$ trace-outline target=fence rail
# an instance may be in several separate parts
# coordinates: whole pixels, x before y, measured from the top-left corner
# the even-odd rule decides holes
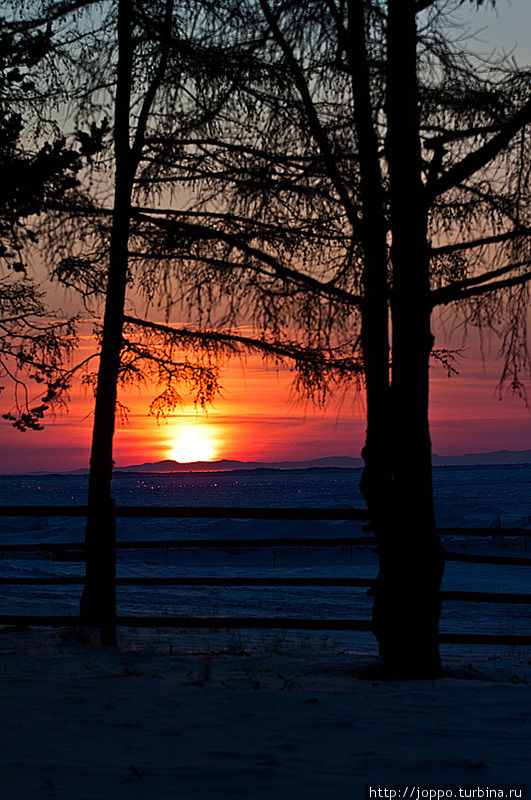
[[[117,506],[112,510],[116,518],[162,518],[367,521],[369,517],[366,509],[346,508],[291,508],[184,506]],[[224,628],[249,628],[372,631],[371,620],[264,617],[123,616],[117,615],[115,621],[117,626],[130,627]],[[366,588],[374,585],[374,579],[363,578],[323,577],[178,576],[174,577],[119,577],[114,579],[115,586],[209,586]],[[374,535],[344,537],[284,537],[116,541],[116,547],[122,549],[165,549],[200,548],[237,549],[276,547],[348,547],[375,543]],[[88,506],[0,505],[0,517],[86,517]],[[440,592],[441,601],[486,603],[531,604],[531,594],[445,590]],[[519,634],[443,634],[439,635],[441,643],[531,645],[531,636]],[[77,615],[0,615],[0,625],[29,626],[84,626]],[[0,552],[51,552],[54,557],[70,552],[84,555],[84,544],[79,542],[0,543]],[[438,528],[439,534],[454,537],[526,537],[531,535],[531,530],[494,528]],[[84,576],[18,577],[0,578],[0,585],[41,586],[84,584]],[[531,566],[531,558],[447,552],[446,560]]]
[[[200,586],[223,587],[321,587],[344,588],[368,588],[375,585],[375,580],[370,578],[330,577],[287,577],[265,576],[254,577],[246,576],[177,576],[164,578],[152,577],[117,577],[115,581],[117,586]],[[442,601],[452,601],[482,603],[525,604],[531,604],[531,594],[523,593],[445,590],[439,592]],[[37,586],[75,586],[84,585],[84,576],[15,577],[0,577],[0,585]]]
[[[375,538],[370,536],[336,537],[281,537],[202,539],[189,539],[125,541],[116,540],[116,549],[163,549],[167,550],[190,549],[217,549],[232,550],[268,548],[299,547],[311,548],[350,547],[376,543]],[[60,560],[70,554],[82,555],[85,549],[83,542],[46,542],[34,543],[0,543],[0,552],[51,552],[53,560]],[[520,566],[531,566],[531,558],[524,556],[503,556],[445,551],[445,560],[450,561]],[[470,537],[471,529],[466,529],[469,533],[461,535]]]
[[[306,520],[335,520],[366,521],[370,519],[367,510],[355,508],[310,508],[288,507],[255,507],[231,506],[227,507],[213,506],[114,506],[115,517],[130,518],[202,518],[225,519]],[[41,505],[0,505],[0,516],[27,516],[46,517],[50,516],[83,517],[87,516],[87,506],[83,505],[66,506],[62,505],[47,506]]]
[[[368,510],[360,508],[328,508],[281,507],[195,506],[118,506],[114,507],[115,518],[155,519],[159,518],[224,519],[304,520],[355,521],[369,521]],[[0,517],[87,517],[87,505],[0,505]],[[531,529],[513,528],[484,528],[438,527],[440,535],[450,536],[525,537],[531,536]],[[77,542],[71,546],[83,546]],[[121,546],[128,546],[124,543],[117,542]]]
[[[457,553],[453,551],[445,551],[445,557],[446,561],[452,561],[478,563],[500,565],[523,566],[531,566],[531,558],[527,557],[513,556],[502,556],[481,554],[463,553]]]
[[[250,629],[362,631],[370,632],[372,628],[371,620],[349,619],[331,619],[272,617],[232,617],[144,616],[116,616],[116,626],[121,627],[144,628],[219,629]],[[511,645],[516,646],[531,645],[531,635],[513,634],[501,634],[441,633],[439,639],[442,644],[464,644]],[[56,627],[84,627],[84,623],[76,616],[14,615],[0,615],[0,625],[23,627],[35,626]]]
[[[326,547],[349,546],[364,544],[375,544],[374,536],[341,537],[268,537],[261,538],[183,539],[161,540],[116,540],[117,549],[152,549],[211,548],[224,549],[228,548],[295,547],[305,546]],[[16,543],[0,544],[0,551],[39,551],[66,550],[84,552],[84,543],[80,542],[59,543],[51,542],[42,543]]]

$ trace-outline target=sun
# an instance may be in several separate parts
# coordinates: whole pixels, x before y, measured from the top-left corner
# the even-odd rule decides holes
[[[189,426],[180,429],[171,445],[171,458],[181,463],[200,461],[210,461],[216,456],[216,448],[210,432],[201,427]]]

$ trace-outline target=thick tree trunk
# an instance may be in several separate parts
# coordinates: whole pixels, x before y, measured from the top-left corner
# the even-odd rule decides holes
[[[426,677],[438,674],[441,668],[438,645],[439,591],[444,564],[443,552],[435,529],[431,468],[431,448],[428,417],[429,378],[429,358],[433,340],[430,327],[429,284],[429,256],[427,242],[427,212],[422,179],[417,94],[415,0],[388,0],[387,152],[389,167],[391,206],[393,292],[392,305],[392,462],[393,484],[391,510],[393,523],[379,541],[380,569],[375,592],[374,622],[384,666],[388,672],[406,677]]]
[[[111,491],[116,400],[122,341],[123,315],[128,265],[128,247],[132,182],[129,133],[132,46],[131,41],[131,18],[130,0],[120,0],[118,10],[118,45],[119,49],[114,130],[116,168],[114,206],[110,244],[108,277],[94,420],[90,466],[87,525],[85,542],[86,552],[86,577],[80,612],[84,622],[101,628],[102,644],[116,644],[115,604],[115,524]]]
[[[348,39],[346,53],[351,74],[355,109],[353,123],[355,128],[360,164],[360,188],[362,208],[361,239],[364,254],[363,281],[364,298],[361,330],[367,400],[367,424],[365,445],[363,451],[365,466],[360,487],[370,512],[372,526],[377,539],[386,525],[385,516],[391,489],[389,382],[388,286],[385,206],[377,138],[373,119],[366,39],[366,25],[363,0],[348,0]]]

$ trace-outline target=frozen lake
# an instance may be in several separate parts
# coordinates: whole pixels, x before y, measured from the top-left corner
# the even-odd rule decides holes
[[[114,482],[114,494],[118,505],[187,505],[319,507],[363,507],[358,487],[360,471],[345,472],[310,472],[137,474],[119,473]],[[281,549],[190,549],[118,551],[117,575],[125,577],[200,576],[333,576],[371,578],[376,575],[377,559],[373,546],[321,548],[302,547]],[[264,615],[370,618],[371,602],[362,588],[124,587],[118,589],[118,612],[123,614]],[[433,470],[438,524],[445,527],[531,527],[530,487],[531,465],[494,467],[444,467]],[[119,539],[244,538],[265,536],[347,536],[361,533],[362,524],[343,521],[289,521],[162,519],[145,520],[123,519],[118,521]],[[87,477],[47,475],[43,476],[0,476],[0,504],[81,504],[86,503]],[[446,632],[469,631],[518,633],[529,632],[530,607],[518,605],[444,603],[441,630]],[[529,584],[529,567],[451,562],[446,567],[443,589],[526,592]],[[81,587],[5,587],[0,587],[0,601],[5,613],[39,613],[76,614]],[[82,541],[84,520],[76,518],[3,518],[0,542],[43,542]],[[83,574],[83,564],[10,554],[0,562],[0,576],[38,577]],[[445,540],[447,550],[526,556],[527,538],[475,538],[471,529],[471,537]]]

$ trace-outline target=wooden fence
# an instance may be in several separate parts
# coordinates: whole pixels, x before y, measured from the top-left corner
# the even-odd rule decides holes
[[[365,509],[224,507],[161,507],[117,506],[114,510],[115,517],[151,519],[162,518],[367,521],[368,515]],[[371,621],[366,619],[330,619],[248,616],[243,617],[227,616],[198,617],[192,616],[123,616],[115,616],[115,625],[131,627],[222,628],[246,628],[371,631]],[[116,549],[245,549],[299,547],[349,547],[376,543],[372,534],[335,537],[294,537],[166,539],[116,542]],[[375,579],[336,577],[261,577],[239,576],[207,577],[114,577],[115,586],[332,587],[370,588]],[[85,545],[81,542],[0,543],[0,552],[49,552],[54,559],[61,560],[77,555],[77,560],[83,560]],[[531,594],[521,593],[446,590],[440,592],[441,601],[512,604],[531,604]],[[87,506],[6,506],[0,506],[0,517],[86,517]],[[443,634],[439,635],[441,643],[530,645],[531,636],[523,634]],[[78,616],[0,614],[0,625],[39,626],[77,626],[83,624]],[[456,537],[485,536],[496,538],[531,536],[531,532],[520,529],[480,528],[438,528],[440,535]],[[83,585],[84,577],[55,576],[51,577],[0,577],[0,585],[37,586],[66,585]],[[531,558],[447,552],[446,560],[522,566],[531,566]]]

